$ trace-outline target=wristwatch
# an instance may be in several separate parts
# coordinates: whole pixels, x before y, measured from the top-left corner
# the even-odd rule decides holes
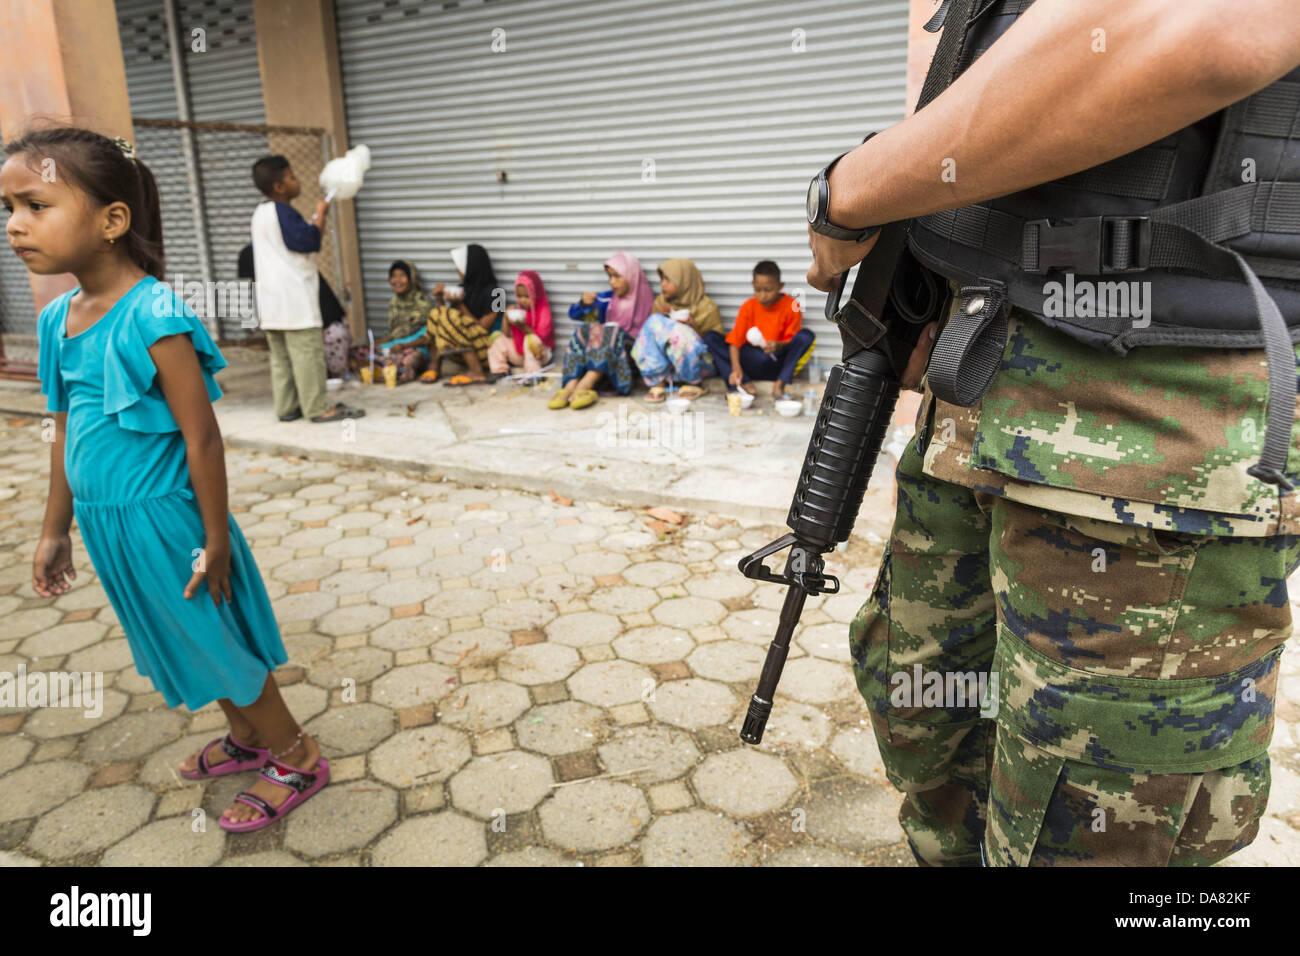
[[[863,229],[848,229],[834,225],[827,220],[830,202],[828,178],[834,167],[847,152],[839,155],[814,177],[810,183],[807,196],[807,216],[810,227],[814,232],[839,240],[857,243],[864,242],[880,231],[881,226],[874,226]],[[864,143],[876,134],[874,130],[863,139]]]

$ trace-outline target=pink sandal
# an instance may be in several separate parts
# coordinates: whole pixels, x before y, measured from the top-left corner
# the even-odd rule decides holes
[[[262,811],[262,815],[246,821],[232,822],[223,816],[219,820],[221,827],[230,832],[248,832],[258,830],[272,824],[312,796],[328,782],[330,775],[328,760],[321,755],[318,769],[310,772],[292,766],[272,758],[267,759],[261,771],[261,776],[275,784],[294,791],[276,808],[263,798],[247,790],[237,795],[234,799]]]
[[[235,740],[230,733],[223,737],[212,740],[199,752],[197,770],[178,770],[182,778],[194,780],[205,779],[259,768],[263,766],[270,755],[270,748],[255,748],[246,746]],[[208,767],[206,757],[214,744],[219,744],[231,759],[213,768]]]

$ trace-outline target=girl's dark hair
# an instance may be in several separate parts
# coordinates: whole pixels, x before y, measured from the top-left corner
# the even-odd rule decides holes
[[[103,206],[116,202],[123,202],[131,212],[131,229],[121,238],[132,262],[159,280],[164,279],[164,254],[160,198],[155,176],[142,161],[130,159],[111,139],[91,130],[73,127],[56,127],[31,131],[4,146],[5,156],[26,155],[33,159],[51,157],[55,162],[56,174],[81,189],[94,201]]]

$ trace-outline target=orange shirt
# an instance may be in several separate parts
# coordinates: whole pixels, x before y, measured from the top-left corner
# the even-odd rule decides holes
[[[770,307],[763,307],[754,296],[745,301],[739,309],[735,325],[726,338],[727,343],[740,347],[748,343],[746,337],[750,327],[757,326],[767,341],[789,342],[801,328],[802,322],[801,311],[797,300],[786,293]]]

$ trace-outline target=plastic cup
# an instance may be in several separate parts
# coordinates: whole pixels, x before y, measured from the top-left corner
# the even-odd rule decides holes
[[[384,365],[383,372],[386,388],[393,389],[397,386],[398,369],[395,364]]]
[[[740,416],[742,405],[742,398],[739,392],[729,391],[727,394],[728,407],[730,415],[736,417]]]
[[[363,365],[360,369],[360,378],[363,385],[368,386],[373,384],[373,369],[368,365]]]
[[[690,317],[690,309],[673,309],[669,314],[671,318],[678,322],[686,322]]]

